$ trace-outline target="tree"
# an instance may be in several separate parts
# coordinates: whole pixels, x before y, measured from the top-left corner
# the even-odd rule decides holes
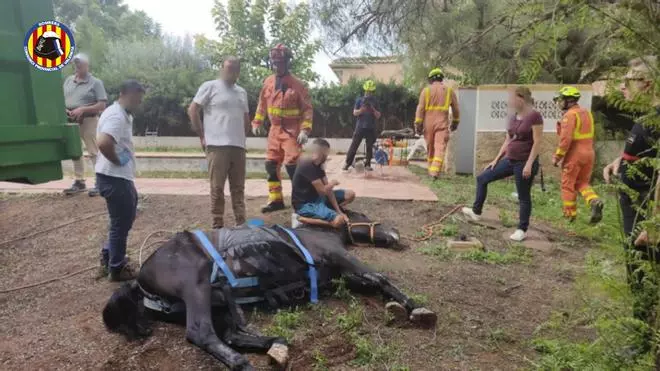
[[[212,11],[220,40],[216,41],[197,35],[196,40],[197,47],[215,66],[225,56],[234,55],[242,59],[241,81],[245,85],[260,83],[270,72],[268,61],[269,50],[277,43],[283,43],[293,51],[292,72],[307,81],[316,81],[319,77],[311,70],[313,59],[320,47],[319,41],[310,40],[310,18],[309,9],[306,3],[301,3],[291,7],[282,2],[263,0],[228,0],[226,7],[222,0],[216,0]]]

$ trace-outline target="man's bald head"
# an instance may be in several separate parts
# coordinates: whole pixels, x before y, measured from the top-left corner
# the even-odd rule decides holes
[[[234,56],[230,56],[225,58],[223,62],[222,71],[222,79],[229,85],[235,84],[239,77],[240,73],[240,66],[241,64],[240,59]]]

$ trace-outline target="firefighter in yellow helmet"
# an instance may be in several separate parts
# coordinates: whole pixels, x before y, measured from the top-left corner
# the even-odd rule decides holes
[[[561,194],[564,216],[571,221],[575,219],[577,212],[577,192],[580,193],[591,209],[591,223],[598,223],[602,218],[603,203],[590,185],[590,181],[595,160],[595,154],[593,146],[595,125],[592,113],[588,110],[579,106],[578,102],[581,95],[576,87],[566,86],[561,88],[555,96],[554,100],[564,114],[561,121],[557,123],[557,132],[559,136],[559,144],[553,156],[553,163],[556,167],[561,163],[562,170],[561,175]]]
[[[448,87],[443,83],[444,75],[443,71],[439,68],[434,68],[429,72],[428,77],[429,85],[423,89],[420,95],[416,112],[415,125],[418,131],[423,128],[424,136],[427,144],[428,160],[428,173],[432,178],[437,178],[442,168],[450,132],[456,130],[460,121],[460,114],[456,95],[452,88]],[[449,122],[449,110],[451,106],[453,117],[451,124]]]
[[[304,83],[292,75],[289,71],[292,53],[284,44],[279,44],[270,51],[269,56],[274,73],[265,79],[259,98],[258,105],[252,125],[253,133],[258,136],[262,131],[264,121],[267,116],[271,124],[268,135],[265,167],[268,175],[268,190],[269,194],[268,203],[261,210],[265,213],[285,209],[283,198],[280,171],[283,163],[289,176],[292,180],[297,161],[301,153],[301,148],[307,141],[312,129],[313,110],[310,97]]]
[[[378,102],[374,95],[376,88],[376,84],[371,80],[367,80],[363,85],[364,95],[357,98],[353,110],[353,114],[357,119],[356,125],[351,144],[347,153],[346,160],[342,170],[347,172],[353,164],[356,153],[363,139],[366,141],[366,157],[364,162],[365,170],[371,171],[371,160],[373,156],[373,147],[377,137],[376,128],[376,122],[381,116]]]

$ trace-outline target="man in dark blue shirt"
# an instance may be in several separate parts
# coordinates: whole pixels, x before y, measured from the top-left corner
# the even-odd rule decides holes
[[[377,101],[373,94],[375,90],[375,84],[372,80],[368,80],[363,84],[364,92],[364,96],[358,98],[354,106],[353,115],[357,117],[357,121],[351,144],[347,154],[346,161],[343,170],[346,171],[353,165],[356,153],[363,139],[366,141],[366,148],[365,169],[371,172],[371,161],[373,154],[373,146],[377,137],[376,130],[376,120],[380,118],[379,106]]]

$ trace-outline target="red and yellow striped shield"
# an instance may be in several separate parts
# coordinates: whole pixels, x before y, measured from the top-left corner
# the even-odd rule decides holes
[[[56,21],[45,21],[35,24],[26,34],[24,44],[25,55],[29,62],[36,68],[43,71],[55,71],[59,70],[69,63],[75,51],[75,42],[71,30],[66,26]]]

